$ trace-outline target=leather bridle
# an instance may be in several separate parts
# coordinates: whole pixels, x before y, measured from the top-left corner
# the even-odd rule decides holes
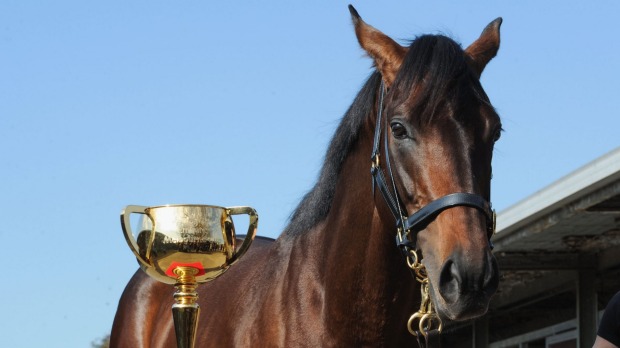
[[[378,188],[396,221],[396,226],[398,231],[397,238],[397,246],[407,254],[412,250],[416,250],[417,234],[428,226],[442,211],[459,206],[473,207],[482,212],[486,220],[487,228],[487,236],[492,249],[492,244],[490,240],[495,230],[495,213],[491,208],[490,202],[480,195],[471,193],[452,193],[432,201],[414,213],[408,216],[398,193],[391,168],[387,134],[384,139],[386,169],[393,187],[389,187],[380,165],[380,146],[382,123],[383,103],[385,88],[381,81],[379,105],[376,122],[371,160],[371,169],[373,193]],[[384,126],[387,132],[387,119]]]

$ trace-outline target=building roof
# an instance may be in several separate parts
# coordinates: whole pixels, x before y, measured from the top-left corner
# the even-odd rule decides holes
[[[589,286],[597,291],[600,308],[620,287],[620,147],[552,183],[552,184],[499,213],[497,217],[497,232],[493,239],[494,251],[501,273],[500,287],[492,299],[488,316],[492,319],[490,329],[494,334],[493,341],[497,341],[543,327],[575,318],[578,276],[585,273],[594,275],[594,280]]]
[[[526,198],[498,214],[497,221],[497,232],[493,239],[496,252],[509,251],[531,252],[536,250],[545,251],[575,251],[576,246],[573,242],[580,236],[593,236],[606,234],[617,234],[620,221],[615,220],[620,217],[620,147],[565,176],[545,188]]]
[[[491,342],[507,342],[508,338],[579,317],[576,311],[579,279],[585,274],[591,274],[593,280],[587,286],[597,292],[598,310],[602,309],[611,296],[620,289],[620,147],[552,183],[552,184],[499,213],[497,217],[497,232],[492,239],[495,246],[494,251],[501,272],[500,285],[491,302],[488,315]]]

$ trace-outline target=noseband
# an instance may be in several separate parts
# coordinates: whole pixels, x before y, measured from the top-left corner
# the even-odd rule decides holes
[[[411,215],[407,215],[406,210],[398,193],[391,168],[388,145],[387,126],[387,121],[382,125],[383,102],[385,91],[383,80],[381,83],[379,105],[376,122],[371,160],[372,189],[378,188],[396,221],[397,234],[396,239],[396,244],[406,257],[408,265],[415,273],[415,277],[422,285],[422,303],[419,311],[412,315],[408,323],[409,331],[419,339],[418,332],[427,338],[434,324],[438,324],[437,329],[441,333],[442,324],[440,319],[434,311],[430,297],[428,285],[428,280],[425,267],[420,261],[417,254],[417,234],[424,229],[437,218],[439,214],[445,210],[459,206],[472,207],[482,212],[485,218],[487,227],[487,235],[490,247],[494,248],[490,240],[495,230],[495,213],[491,208],[490,202],[480,195],[471,193],[452,193],[432,201]],[[384,140],[386,169],[392,184],[391,190],[380,166],[380,144],[382,127],[386,129]],[[419,331],[411,325],[415,320],[419,320]]]

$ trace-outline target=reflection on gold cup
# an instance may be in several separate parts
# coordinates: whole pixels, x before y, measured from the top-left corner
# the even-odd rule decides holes
[[[178,348],[193,347],[199,309],[195,289],[197,284],[213,280],[224,272],[244,254],[251,244],[256,233],[258,218],[256,211],[249,207],[232,207],[228,208],[206,205],[170,205],[149,207],[129,205],[121,213],[121,223],[127,243],[135,255],[140,266],[148,275],[162,282],[175,285],[177,291],[174,296],[176,302],[173,306],[173,312]],[[247,234],[241,246],[237,250],[235,232],[232,215],[247,214],[250,220]],[[130,220],[132,214],[142,214],[139,230],[137,236],[132,232]]]

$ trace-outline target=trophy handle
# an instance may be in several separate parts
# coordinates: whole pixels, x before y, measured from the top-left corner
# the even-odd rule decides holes
[[[125,238],[127,243],[139,262],[146,267],[150,266],[150,263],[141,256],[139,252],[139,248],[131,229],[130,218],[131,214],[137,213],[138,214],[146,214],[146,209],[149,207],[133,205],[129,205],[121,211],[121,217],[120,215],[121,224]]]
[[[233,255],[227,265],[231,265],[237,261],[248,250],[251,244],[255,237],[257,231],[258,217],[256,210],[250,207],[244,206],[238,207],[230,207],[226,208],[230,215],[236,215],[245,214],[249,215],[249,225],[247,234],[241,246]]]

